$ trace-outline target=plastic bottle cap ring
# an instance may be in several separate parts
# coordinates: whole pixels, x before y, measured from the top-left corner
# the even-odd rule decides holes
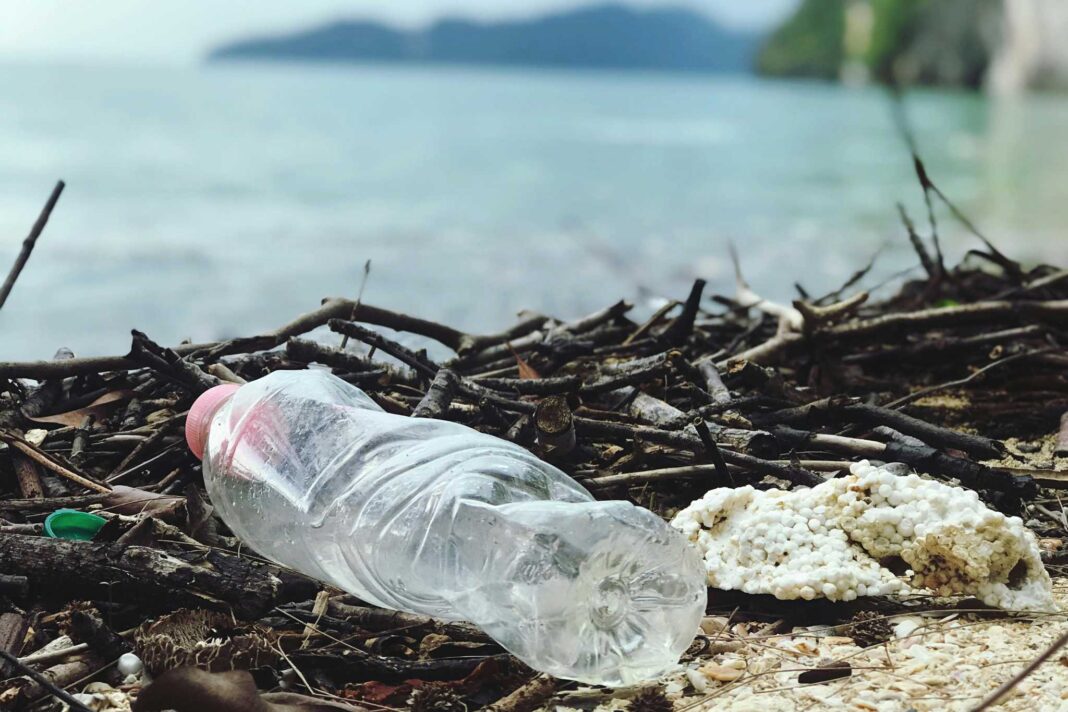
[[[91,541],[108,520],[97,515],[72,509],[60,509],[51,513],[44,522],[44,531],[47,536],[54,538],[81,541]]]

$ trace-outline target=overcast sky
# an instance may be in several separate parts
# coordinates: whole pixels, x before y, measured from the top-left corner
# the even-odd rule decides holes
[[[77,59],[81,60],[175,62],[184,63],[196,61],[211,46],[225,40],[254,33],[284,31],[342,17],[377,18],[398,24],[417,25],[447,14],[486,19],[532,15],[546,10],[591,3],[575,0],[0,0],[0,58],[22,60]],[[630,4],[644,6],[688,5],[703,10],[727,26],[749,28],[768,27],[784,15],[799,0],[631,0]]]

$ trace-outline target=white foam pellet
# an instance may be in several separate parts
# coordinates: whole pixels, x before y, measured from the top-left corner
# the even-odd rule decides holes
[[[118,658],[117,667],[119,671],[123,676],[138,675],[143,669],[143,664],[140,658],[136,655],[132,653],[125,653]]]

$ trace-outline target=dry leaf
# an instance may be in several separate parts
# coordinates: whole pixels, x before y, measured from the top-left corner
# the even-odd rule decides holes
[[[194,485],[190,484],[185,488],[187,521],[186,526],[187,533],[193,538],[211,546],[218,546],[219,540],[216,523],[213,517],[214,508],[201,494],[199,489]]]
[[[521,357],[509,343],[508,347],[517,362],[518,371],[520,379],[525,379],[532,380],[541,378],[540,374]]]
[[[120,390],[103,394],[87,406],[62,413],[51,415],[35,417],[28,417],[29,420],[40,423],[58,424],[71,427],[79,427],[87,415],[91,415],[99,419],[106,415],[116,406],[132,397],[135,392],[128,390]]]
[[[136,488],[116,484],[103,501],[104,508],[109,511],[121,514],[133,516],[143,515],[156,517],[163,520],[176,520],[185,502],[185,498],[160,494]]]

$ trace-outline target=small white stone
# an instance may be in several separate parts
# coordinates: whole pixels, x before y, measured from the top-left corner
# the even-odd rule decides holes
[[[905,618],[896,624],[893,629],[895,637],[900,638],[905,638],[913,634],[923,624],[921,620],[914,618]]]

